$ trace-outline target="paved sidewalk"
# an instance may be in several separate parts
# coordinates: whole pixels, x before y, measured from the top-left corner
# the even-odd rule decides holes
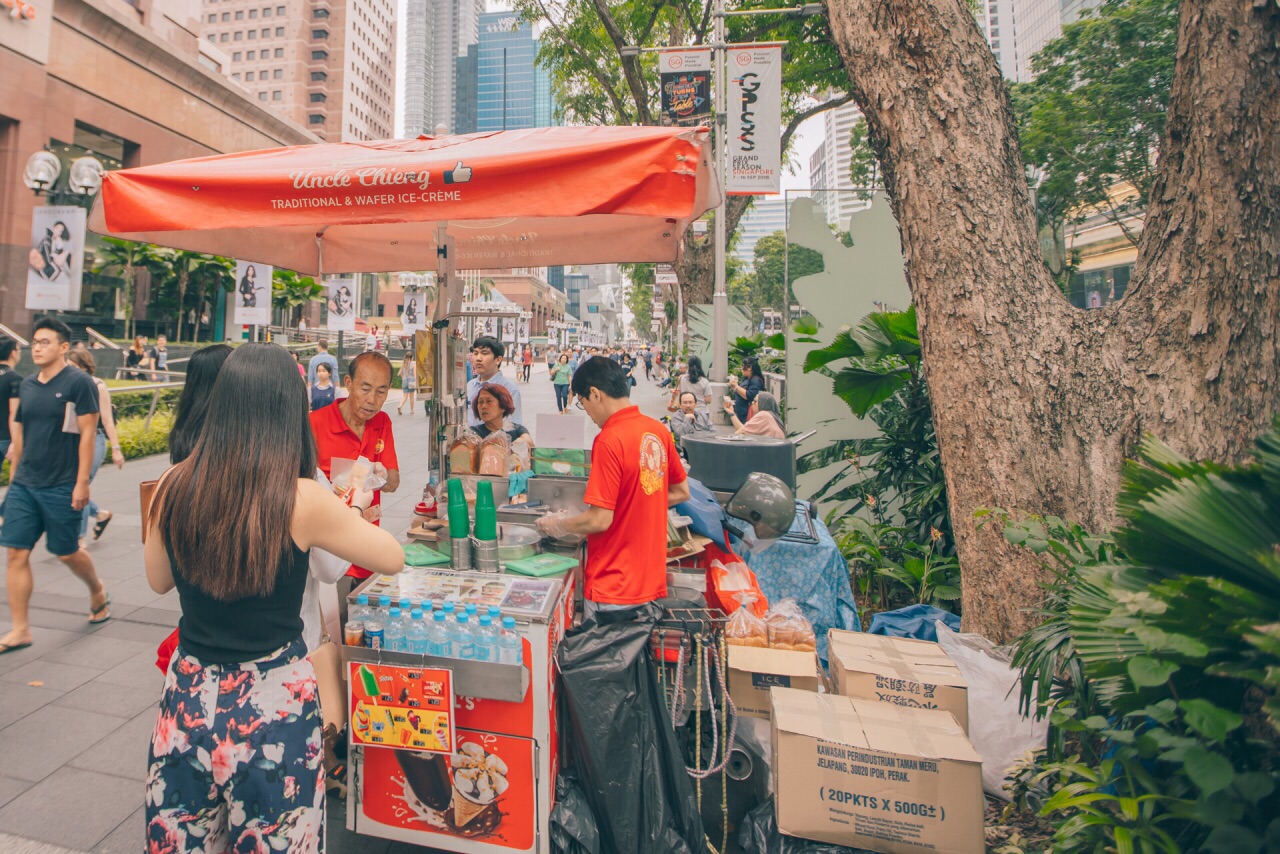
[[[155,647],[177,626],[179,607],[176,591],[158,597],[146,583],[142,561],[137,484],[158,477],[168,466],[167,456],[127,462],[123,470],[104,466],[91,489],[96,501],[115,515],[102,539],[88,548],[112,597],[112,620],[97,626],[88,625],[88,590],[40,543],[31,557],[36,586],[31,605],[34,646],[0,658],[0,851],[39,854],[69,852],[138,852],[144,836],[143,793],[147,750],[163,680],[155,664]],[[401,537],[425,482],[428,443],[426,420],[419,402],[413,416],[395,414],[400,394],[394,391],[385,408],[393,420],[403,482],[397,494],[384,496],[384,527]],[[329,852],[404,852],[428,850],[351,834],[344,829],[345,803],[330,798]],[[533,414],[556,412],[554,393],[544,365],[535,365],[531,383],[519,385],[529,428],[535,428]],[[663,416],[668,395],[645,380],[641,368],[633,399],[647,415]],[[10,627],[7,595],[0,589],[0,635]],[[598,431],[587,420],[588,440]]]

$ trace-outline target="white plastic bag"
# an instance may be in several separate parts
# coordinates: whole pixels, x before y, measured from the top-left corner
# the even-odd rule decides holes
[[[941,621],[936,621],[938,643],[960,671],[968,686],[969,738],[982,760],[982,776],[984,792],[1006,801],[1011,799],[1003,787],[1005,779],[1012,768],[1027,752],[1045,747],[1049,725],[1048,717],[1038,721],[1031,717],[1024,717],[1018,712],[1018,672],[1010,666],[1008,655],[980,635],[954,632]]]

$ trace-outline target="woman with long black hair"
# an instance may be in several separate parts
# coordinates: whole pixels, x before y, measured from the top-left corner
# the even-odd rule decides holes
[[[216,344],[197,350],[189,359],[183,387],[176,410],[175,420],[169,436],[170,457],[172,464],[180,463],[189,456],[203,428],[213,387],[223,364],[234,349],[225,344]]]
[[[182,609],[179,648],[170,665],[149,755],[146,803],[148,844],[172,851],[237,850],[244,848],[316,852],[324,849],[324,801],[321,722],[314,671],[307,657],[300,614],[310,549],[316,547],[380,573],[396,573],[403,567],[403,553],[393,536],[364,521],[358,501],[355,511],[314,479],[316,454],[304,386],[297,382],[294,361],[284,349],[272,344],[245,344],[226,358],[210,396],[205,422],[189,456],[162,476],[152,508],[144,554],[148,582],[158,594],[177,587]]]
[[[677,387],[672,392],[667,411],[675,412],[680,410],[679,402],[682,395],[687,392],[693,394],[697,403],[697,411],[709,414],[709,406],[711,398],[710,382],[703,368],[701,360],[698,356],[689,356],[686,374],[681,376]]]

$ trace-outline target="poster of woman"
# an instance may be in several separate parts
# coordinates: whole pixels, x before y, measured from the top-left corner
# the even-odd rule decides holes
[[[28,261],[26,309],[38,309],[76,310],[80,308],[86,213],[85,209],[74,206],[36,207],[33,213],[32,235]]]
[[[233,314],[233,324],[248,326],[268,326],[271,321],[271,285],[274,267],[238,259],[236,263],[236,277],[235,308]]]
[[[406,295],[401,310],[400,320],[403,334],[410,335],[419,330],[424,328],[423,319],[423,309],[420,304],[420,297],[413,295]]]
[[[336,277],[328,279],[328,315],[327,328],[332,331],[342,331],[351,332],[355,331],[355,322],[356,314],[355,305],[354,280],[346,277]]]

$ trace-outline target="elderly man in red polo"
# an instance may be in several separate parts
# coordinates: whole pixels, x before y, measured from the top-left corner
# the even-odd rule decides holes
[[[350,395],[311,413],[310,420],[317,446],[318,466],[328,478],[333,458],[354,459],[363,456],[375,465],[375,474],[386,477],[386,484],[374,493],[373,503],[364,513],[367,520],[378,525],[381,517],[381,492],[396,492],[400,483],[400,474],[390,417],[382,410],[392,382],[392,365],[381,351],[367,351],[350,360],[344,384]],[[347,597],[354,586],[372,574],[354,564],[337,584],[341,620],[345,623],[347,616]]]

